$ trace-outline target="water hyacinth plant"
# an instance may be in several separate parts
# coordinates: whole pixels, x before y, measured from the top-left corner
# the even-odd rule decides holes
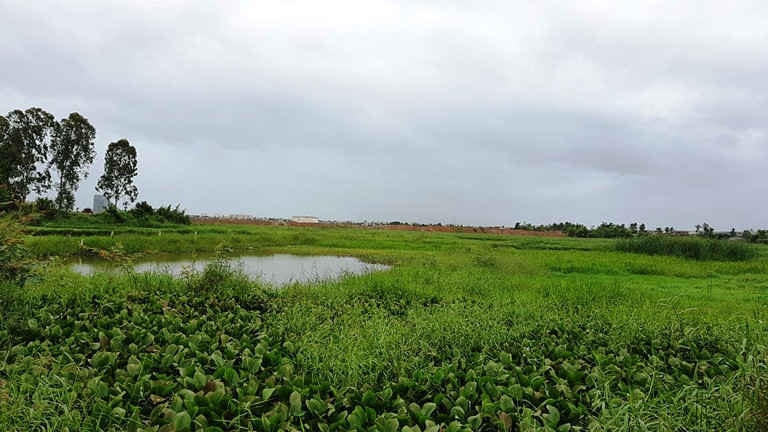
[[[768,285],[768,271],[763,258],[719,262],[619,253],[601,241],[564,239],[536,240],[475,236],[304,230],[302,238],[280,228],[256,228],[236,235],[212,234],[211,249],[226,241],[229,252],[259,248],[283,252],[353,254],[395,266],[389,271],[271,289],[246,278],[223,257],[206,270],[176,278],[163,274],[126,272],[82,276],[54,266],[27,282],[4,303],[0,332],[0,427],[4,430],[77,430],[188,431],[263,430],[394,431],[555,430],[760,430],[765,424],[767,305],[761,288]],[[34,250],[53,250],[63,239],[54,236],[34,237]],[[129,254],[139,233],[114,235]],[[144,235],[145,245],[155,245],[157,235]],[[195,234],[178,234],[193,243]]]

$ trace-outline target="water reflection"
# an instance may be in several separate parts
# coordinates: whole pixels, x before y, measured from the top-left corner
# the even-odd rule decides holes
[[[360,274],[389,269],[387,265],[367,263],[352,257],[322,256],[301,256],[285,254],[278,254],[267,256],[244,256],[231,258],[233,265],[244,272],[248,277],[273,285],[283,285],[296,282],[308,282],[333,279],[349,274]],[[162,272],[177,276],[189,270],[199,271],[214,260],[210,258],[190,259],[192,258],[163,261],[149,261],[137,263],[133,267],[136,272]],[[117,270],[114,265],[101,261],[80,261],[69,266],[75,271],[85,275],[89,275],[99,272],[108,272]]]

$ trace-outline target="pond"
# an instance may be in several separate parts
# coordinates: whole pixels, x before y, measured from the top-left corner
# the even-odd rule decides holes
[[[285,254],[277,254],[266,256],[243,256],[230,258],[234,268],[241,270],[250,278],[272,285],[278,286],[294,283],[302,283],[336,279],[346,275],[362,274],[389,269],[387,265],[367,263],[353,257],[325,256],[301,256]],[[158,272],[170,274],[176,276],[191,270],[200,271],[215,259],[209,258],[178,257],[174,259],[138,262],[133,267],[136,272]],[[116,266],[104,261],[81,261],[70,264],[71,269],[83,275],[91,275],[95,273],[117,271]]]

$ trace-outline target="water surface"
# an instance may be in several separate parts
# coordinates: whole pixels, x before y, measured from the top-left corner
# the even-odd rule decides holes
[[[266,256],[241,256],[230,259],[235,269],[241,269],[249,278],[273,285],[284,285],[297,282],[302,283],[334,279],[347,275],[361,274],[388,269],[387,265],[367,263],[353,257],[323,256],[301,256],[285,254],[278,254]],[[202,271],[214,258],[180,258],[174,259],[139,262],[132,267],[138,272],[161,272],[177,276],[190,271]],[[118,270],[113,264],[102,261],[79,261],[71,264],[70,268],[81,274],[90,275],[99,272],[109,272]]]

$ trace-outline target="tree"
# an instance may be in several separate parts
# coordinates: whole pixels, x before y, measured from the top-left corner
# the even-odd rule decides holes
[[[7,168],[5,168],[6,160],[4,156],[0,161],[0,211],[12,203],[8,184],[6,179],[7,175]],[[5,143],[8,130],[10,128],[10,124],[6,118],[0,115],[0,155],[5,149]]]
[[[30,108],[25,111],[17,110],[12,111],[5,117],[0,116],[0,185],[4,185],[10,198],[17,202],[24,201],[29,193],[33,191],[41,193],[47,190],[50,186],[50,173],[46,164],[51,143],[56,127],[55,117],[40,108]]]
[[[87,177],[87,169],[94,159],[95,155],[94,145],[95,135],[95,129],[86,118],[77,113],[71,113],[68,117],[60,121],[51,144],[51,164],[57,172],[58,179],[56,204],[59,211],[70,211],[74,209],[74,193],[78,187],[80,180]]]
[[[137,164],[136,149],[125,139],[120,140],[109,144],[105,157],[104,173],[100,178],[97,184],[97,190],[101,191],[110,204],[117,206],[120,202],[122,197],[126,197],[125,206],[136,201],[139,192],[133,183],[133,179],[137,174]]]

